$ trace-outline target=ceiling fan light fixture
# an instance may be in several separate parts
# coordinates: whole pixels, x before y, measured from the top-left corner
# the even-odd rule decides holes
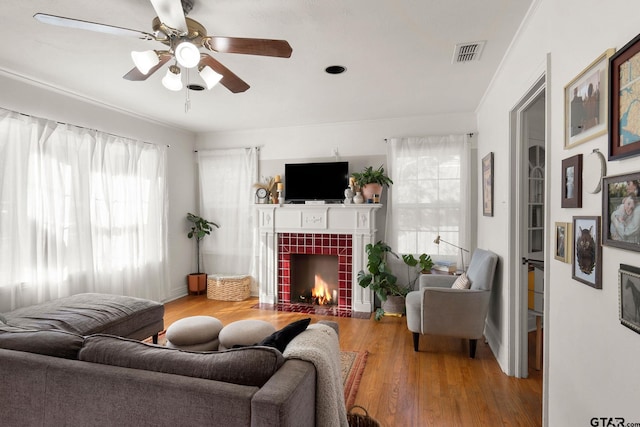
[[[145,51],[132,51],[131,54],[132,59],[136,67],[142,74],[147,75],[151,69],[159,63],[159,58],[157,52],[154,50],[149,50]]]
[[[192,43],[187,41],[183,41],[176,46],[174,55],[179,64],[186,68],[194,68],[199,64],[200,60],[200,52],[198,48]]]
[[[175,65],[171,65],[167,71],[166,75],[163,77],[162,82],[163,86],[169,90],[176,91],[180,91],[183,87],[181,76],[181,71],[179,67]]]
[[[206,85],[208,90],[210,90],[221,80],[223,76],[212,69],[208,66],[199,66],[199,73],[201,77],[204,81]]]

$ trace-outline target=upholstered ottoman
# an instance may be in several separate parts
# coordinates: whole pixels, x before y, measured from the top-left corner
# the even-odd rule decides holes
[[[193,316],[177,320],[167,328],[166,335],[166,347],[177,348],[184,350],[197,351],[213,351],[218,350],[219,344],[218,336],[223,327],[222,322],[215,317],[207,316]]]
[[[219,339],[220,343],[219,350],[223,350],[232,348],[237,345],[252,345],[261,341],[272,334],[276,331],[275,327],[271,324],[265,321],[253,319],[234,321],[220,330]]]

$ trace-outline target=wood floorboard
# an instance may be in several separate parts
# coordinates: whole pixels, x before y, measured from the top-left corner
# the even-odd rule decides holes
[[[268,321],[278,329],[300,318],[311,317],[313,322],[320,320],[333,320],[339,324],[341,350],[368,351],[368,358],[355,403],[365,408],[383,427],[464,426],[540,426],[542,422],[542,371],[534,370],[535,338],[532,332],[529,337],[529,379],[510,378],[502,372],[487,344],[479,340],[475,359],[468,358],[468,342],[450,337],[420,336],[419,352],[414,352],[411,333],[406,329],[406,318],[386,317],[380,322],[369,319],[331,317],[252,308],[257,302],[256,297],[240,302],[224,302],[207,299],[205,295],[182,297],[165,305],[165,328],[180,318],[197,315],[215,316],[225,325],[237,320],[252,318]]]

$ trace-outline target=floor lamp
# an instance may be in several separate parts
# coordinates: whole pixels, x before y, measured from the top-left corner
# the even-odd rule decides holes
[[[469,250],[463,248],[459,246],[453,244],[442,239],[441,238],[439,234],[434,241],[434,243],[438,245],[442,242],[442,243],[446,243],[456,248],[460,249],[462,262],[463,272],[466,272],[466,270],[464,262],[463,252],[465,252],[469,253]]]

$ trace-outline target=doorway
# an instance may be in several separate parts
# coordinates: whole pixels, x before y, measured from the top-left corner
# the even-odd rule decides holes
[[[544,313],[544,269],[546,238],[545,226],[546,222],[547,203],[546,165],[547,161],[546,96],[545,76],[543,75],[535,83],[511,112],[511,175],[517,178],[510,183],[511,200],[510,251],[513,256],[510,267],[511,298],[510,333],[512,338],[511,345],[510,370],[515,377],[525,378],[529,377],[529,332],[537,330],[541,339]],[[542,365],[542,339],[534,340],[536,348],[536,365]]]

